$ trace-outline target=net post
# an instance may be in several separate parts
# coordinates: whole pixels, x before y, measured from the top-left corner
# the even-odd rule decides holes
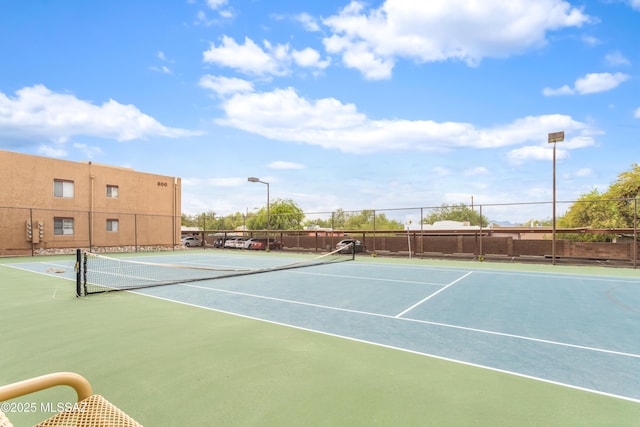
[[[83,264],[82,271],[82,279],[81,277],[82,284],[82,288],[84,296],[88,295],[87,288],[87,266],[88,258],[87,253],[84,253],[82,259],[82,266]]]
[[[352,260],[355,260],[355,252],[356,254],[355,246],[355,242],[352,242],[351,245]]]
[[[76,253],[76,262],[75,266],[76,274],[76,297],[78,297],[82,296],[82,269],[81,264],[82,266],[81,260],[82,262],[81,250],[77,248]]]

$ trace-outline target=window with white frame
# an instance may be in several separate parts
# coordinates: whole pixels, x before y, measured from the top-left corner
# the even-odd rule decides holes
[[[67,198],[74,198],[74,181],[54,179],[54,197]]]
[[[74,235],[74,218],[60,218],[56,217],[54,220],[54,235]]]
[[[117,219],[107,219],[106,224],[106,230],[109,232],[117,232],[119,229],[119,220]]]
[[[106,188],[106,196],[109,198],[118,198],[119,196],[119,187],[116,185],[107,185]]]

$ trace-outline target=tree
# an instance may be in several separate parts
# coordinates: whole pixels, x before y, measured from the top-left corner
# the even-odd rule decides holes
[[[245,225],[246,219],[245,215],[239,212],[234,213],[225,217],[217,218],[216,225],[215,229],[220,230],[234,230]]]
[[[365,210],[348,216],[345,225],[345,229],[350,230],[402,230],[404,227],[399,221],[388,219],[384,213],[377,213],[373,210]]]
[[[462,222],[468,222],[472,225],[481,225],[484,227],[488,226],[488,220],[485,216],[481,216],[480,214],[463,203],[450,205],[443,204],[440,208],[423,219],[423,223],[428,224],[432,224],[438,221],[448,220]]]
[[[640,165],[633,164],[631,170],[619,174],[616,182],[612,184],[606,192],[602,193],[595,189],[588,193],[582,195],[567,211],[558,221],[559,226],[569,228],[578,228],[583,227],[595,229],[624,228],[633,228],[635,210],[637,210],[638,198],[640,194]],[[574,235],[562,236],[567,239],[586,241],[608,241],[616,236],[611,234],[586,234],[578,236]]]
[[[266,207],[261,208],[257,213],[247,217],[247,228],[255,230],[265,230],[268,228],[272,230],[293,230],[302,228],[302,222],[304,218],[304,214],[301,208],[296,205],[291,199],[276,199],[269,205],[269,215]]]
[[[399,221],[388,219],[384,213],[377,213],[373,210],[365,210],[357,212],[346,212],[341,209],[337,209],[329,219],[316,219],[305,222],[305,226],[314,225],[323,228],[339,230],[374,230],[402,230],[403,226]]]

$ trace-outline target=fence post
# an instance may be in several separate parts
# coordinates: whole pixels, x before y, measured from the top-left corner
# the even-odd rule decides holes
[[[633,267],[636,268],[637,266],[637,258],[638,260],[637,254],[638,242],[637,221],[637,217],[638,219],[637,212],[637,203],[638,199],[637,196],[634,200],[634,229],[633,250]]]
[[[483,249],[482,245],[483,241],[483,224],[482,217],[483,219],[482,210],[482,205],[479,205],[480,222],[480,226],[479,247],[479,259],[483,260]]]
[[[138,238],[137,219],[137,214],[134,214],[134,243],[135,251],[137,254],[138,250]]]

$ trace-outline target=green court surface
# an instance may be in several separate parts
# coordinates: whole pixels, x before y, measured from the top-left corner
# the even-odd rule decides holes
[[[96,394],[101,394],[145,426],[559,426],[640,426],[640,403],[633,401],[411,352],[249,318],[129,292],[119,292],[75,298],[75,284],[69,280],[0,265],[0,383],[4,384],[55,371],[74,371],[88,378]],[[73,402],[74,392],[62,387],[21,398],[21,402]],[[6,413],[16,427],[35,424],[53,414],[38,412],[32,413]],[[580,274],[638,276],[637,270],[579,269]],[[3,264],[43,262],[42,258],[4,259]],[[547,271],[560,271],[566,267],[546,267]],[[413,260],[410,265],[425,264],[429,261]],[[70,257],[45,259],[69,261]],[[258,280],[269,281],[267,272]],[[456,268],[465,263],[449,263]]]

